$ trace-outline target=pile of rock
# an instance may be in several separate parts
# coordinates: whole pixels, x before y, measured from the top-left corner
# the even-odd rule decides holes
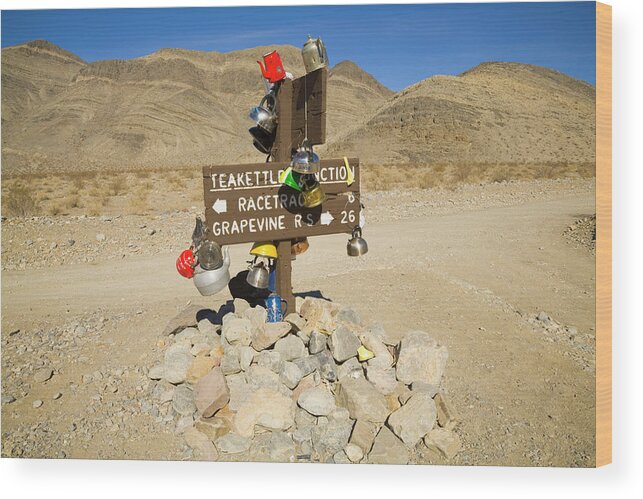
[[[416,463],[416,451],[429,449],[450,460],[458,451],[461,443],[453,430],[456,424],[454,412],[440,386],[448,355],[446,347],[439,345],[429,334],[419,331],[410,332],[398,343],[391,342],[381,326],[366,327],[353,309],[319,298],[297,299],[297,312],[288,315],[284,322],[267,323],[265,308],[251,307],[243,300],[234,300],[234,311],[226,314],[218,326],[208,316],[199,320],[198,307],[187,310],[168,324],[164,362],[149,369],[148,376],[158,382],[153,392],[161,404],[170,404],[177,418],[177,431],[182,433],[195,458],[208,460],[303,461],[346,463]]]

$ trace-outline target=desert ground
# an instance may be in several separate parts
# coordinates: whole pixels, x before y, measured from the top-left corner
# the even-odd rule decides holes
[[[310,250],[293,261],[293,282],[295,293],[319,291],[325,298],[353,307],[367,324],[381,324],[392,338],[399,338],[411,330],[426,330],[450,351],[443,386],[457,412],[462,450],[448,462],[419,448],[416,462],[465,465],[590,466],[594,464],[595,260],[592,245],[592,218],[595,212],[595,179],[580,177],[504,180],[415,189],[369,190],[364,194],[368,255],[350,259],[345,252],[346,234],[311,238]],[[3,202],[7,201],[8,188],[22,185],[42,189],[37,201],[48,208],[42,215],[2,218],[2,456],[177,460],[193,458],[183,438],[176,432],[174,420],[158,413],[147,372],[163,356],[164,339],[161,333],[168,321],[191,302],[217,310],[232,298],[227,291],[210,298],[200,296],[191,281],[179,277],[173,265],[180,251],[187,248],[195,217],[203,210],[199,173],[159,181],[153,172],[116,180],[105,177],[102,190],[95,174],[81,181],[53,177],[3,180]],[[232,276],[245,268],[249,245],[232,246]],[[44,383],[33,378],[44,367],[54,371]]]

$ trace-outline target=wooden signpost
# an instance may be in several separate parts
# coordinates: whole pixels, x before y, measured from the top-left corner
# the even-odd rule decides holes
[[[278,294],[294,308],[291,278],[291,241],[298,238],[337,233],[350,233],[359,222],[361,209],[359,163],[357,158],[323,160],[317,178],[327,199],[317,208],[305,208],[300,192],[280,182],[280,175],[289,165],[293,153],[307,137],[311,145],[323,144],[326,134],[326,102],[327,68],[322,68],[297,79],[281,81],[277,94],[277,109],[278,125],[270,162],[238,165],[206,166],[203,171],[206,224],[209,230],[208,236],[222,245],[269,241],[274,241],[278,251],[276,285]]]

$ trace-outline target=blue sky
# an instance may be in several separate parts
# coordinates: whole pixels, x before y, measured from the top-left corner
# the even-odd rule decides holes
[[[457,74],[484,61],[513,61],[546,66],[595,84],[595,4],[591,2],[561,2],[557,3],[521,3],[323,6],[297,7],[174,8],[2,11],[2,47],[9,46],[35,39],[46,39],[78,55],[88,62],[104,59],[126,59],[145,55],[165,47],[224,52],[261,45],[286,44],[301,46],[309,33],[324,38],[332,65],[344,59],[352,60],[390,88],[397,91],[411,84],[435,74]]]

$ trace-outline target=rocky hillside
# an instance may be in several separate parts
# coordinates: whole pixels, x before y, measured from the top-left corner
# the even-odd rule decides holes
[[[595,157],[595,90],[593,86],[550,69],[525,64],[489,62],[480,65],[458,76],[434,76],[411,86],[392,96],[360,125],[329,145],[327,154],[347,150],[367,163],[553,163],[576,163],[593,162]]]
[[[91,170],[101,168],[169,167],[264,160],[249,140],[247,110],[259,100],[264,90],[256,60],[271,49],[278,49],[288,70],[298,77],[304,72],[299,49],[292,46],[268,46],[226,53],[163,49],[139,59],[87,62],[44,40],[2,49],[2,173],[32,172],[44,167],[49,171]],[[327,142],[319,151],[325,155],[358,155],[365,164],[460,162],[526,163],[547,162],[590,162],[594,160],[594,87],[549,69],[514,63],[485,63],[459,76],[433,76],[395,94],[349,60],[332,67],[329,79]]]

